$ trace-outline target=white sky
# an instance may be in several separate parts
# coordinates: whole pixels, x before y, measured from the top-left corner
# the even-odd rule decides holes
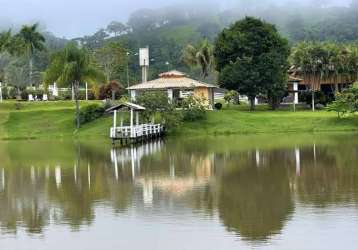
[[[38,21],[46,25],[47,30],[51,31],[58,36],[64,36],[69,38],[93,33],[98,29],[107,25],[110,21],[115,20],[126,22],[131,12],[141,8],[155,8],[167,6],[176,3],[196,3],[201,2],[205,4],[216,2],[223,8],[227,8],[238,2],[239,0],[0,0],[0,28],[12,24],[20,24]],[[269,1],[276,3],[280,3],[290,1],[296,2],[309,1],[311,0],[241,0],[249,5],[254,2]],[[341,4],[351,0],[320,0],[318,1],[335,2]]]

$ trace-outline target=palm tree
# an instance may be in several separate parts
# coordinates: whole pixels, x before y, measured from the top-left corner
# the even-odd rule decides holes
[[[51,83],[56,82],[62,85],[70,85],[74,89],[74,93],[76,108],[76,124],[77,130],[80,126],[79,111],[80,113],[79,100],[78,96],[79,94],[79,85],[86,82],[93,83],[99,78],[103,79],[103,74],[98,71],[90,62],[90,57],[88,52],[83,48],[79,48],[73,43],[69,43],[64,50],[57,53],[53,55],[51,62],[45,74],[45,83]]]
[[[195,46],[189,44],[184,50],[183,52],[182,59],[183,60],[185,64],[192,68],[200,67],[201,69],[201,75],[204,80],[207,76],[208,76],[210,71],[213,67],[214,58],[213,53],[213,47],[207,39],[205,39]]]
[[[312,111],[315,111],[315,92],[320,86],[322,80],[325,76],[327,67],[327,57],[321,43],[301,42],[294,48],[291,57],[294,65],[299,68],[305,79],[310,85],[312,96]]]
[[[39,51],[43,51],[45,48],[45,39],[43,35],[38,31],[38,23],[31,25],[30,26],[26,25],[23,26],[20,31],[16,36],[16,37],[22,46],[22,49],[24,53],[28,56],[29,60],[29,79],[30,85],[32,85],[33,63],[33,56],[36,50]]]
[[[0,53],[3,52],[8,51],[10,50],[12,37],[11,34],[11,30],[8,30],[8,31],[0,33]]]

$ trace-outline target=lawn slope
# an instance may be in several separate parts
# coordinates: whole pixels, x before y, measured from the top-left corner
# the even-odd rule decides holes
[[[183,136],[191,136],[243,134],[267,134],[290,133],[345,132],[358,131],[358,117],[354,116],[342,119],[338,119],[335,114],[324,111],[313,112],[309,111],[300,111],[295,113],[288,111],[277,111],[259,110],[254,112],[250,112],[244,107],[238,108],[228,108],[221,111],[217,111],[209,112],[206,120],[194,122],[185,122],[177,129],[174,135]],[[6,102],[0,105],[0,139],[6,140],[21,139],[32,139],[45,138],[49,139],[70,138],[96,138],[107,139],[112,121],[111,117],[107,116],[90,123],[83,125],[80,130],[76,131],[74,120],[74,103],[69,101],[67,102],[29,103],[22,103],[20,110],[17,110],[14,102]],[[94,102],[81,102],[81,106],[84,106]]]

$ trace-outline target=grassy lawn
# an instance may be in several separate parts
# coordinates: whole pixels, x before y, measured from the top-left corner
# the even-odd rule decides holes
[[[266,133],[264,134],[299,132],[303,133],[310,132],[329,132],[354,131],[358,131],[358,117],[354,116],[342,119],[338,119],[336,114],[325,111],[318,111],[314,112],[307,110],[302,110],[295,112],[282,110],[278,111],[271,111],[264,107],[258,107],[258,111],[250,112],[247,107],[232,107],[219,111],[209,112],[207,120],[203,121],[185,123],[177,132],[180,135],[214,135],[237,134],[257,134]]]
[[[248,111],[247,107],[241,106],[239,107],[235,106],[219,111],[208,112],[208,116],[206,120],[202,121],[184,123],[177,131],[177,135],[191,135],[189,136],[240,134],[271,134],[297,132],[301,133],[320,132],[333,132],[358,131],[358,117],[353,116],[348,118],[338,119],[335,113],[331,113],[324,111],[310,112],[312,111],[299,111],[295,113],[288,111],[270,111],[265,107],[259,107],[257,111],[253,112]],[[11,101],[0,104],[0,139],[68,138],[100,138],[107,139],[109,131],[112,121],[111,117],[104,117],[86,125],[82,126],[80,130],[76,132],[74,121],[74,103],[69,101],[58,102],[36,103],[21,103],[20,111],[16,109],[15,102]],[[95,102],[81,102],[81,106],[87,105]]]
[[[74,117],[75,108],[74,103],[69,101],[51,102],[36,102],[32,103],[26,102],[22,102],[21,105],[20,110],[17,110],[14,100],[0,104],[0,139],[23,139],[46,138],[59,138],[79,136],[75,128]],[[88,102],[82,102],[81,107],[95,102],[90,101]]]

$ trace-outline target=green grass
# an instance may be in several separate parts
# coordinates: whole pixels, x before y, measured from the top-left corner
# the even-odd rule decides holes
[[[20,111],[16,109],[15,102],[11,101],[0,104],[0,139],[23,139],[46,138],[60,138],[79,137],[79,131],[76,130],[74,120],[74,114],[75,110],[74,103],[69,101],[53,102],[43,102],[31,103],[25,102],[21,103]],[[95,102],[90,101],[88,102],[81,102],[81,107]],[[104,123],[100,125],[104,128]],[[83,129],[85,132],[85,125]]]
[[[251,112],[244,106],[239,107],[235,106],[221,111],[208,112],[207,120],[194,122],[187,122],[181,125],[175,133],[179,136],[184,135],[189,137],[208,135],[221,135],[240,134],[244,135],[261,134],[295,133],[339,132],[358,131],[358,117],[354,116],[342,119],[338,119],[335,113],[330,113],[326,111],[319,111],[315,112],[307,111],[300,111],[295,113],[288,111],[270,111],[264,106],[259,107],[257,111]],[[83,125],[79,131],[76,131],[74,121],[74,103],[69,101],[59,102],[35,103],[21,103],[20,111],[16,109],[15,102],[11,101],[0,104],[0,139],[6,140],[23,139],[38,139],[42,138],[46,139],[73,138],[96,138],[107,139],[112,121],[110,116],[104,117],[88,124]],[[81,106],[87,105],[94,102],[81,102]]]
[[[233,108],[220,111],[209,112],[206,120],[186,123],[176,132],[180,135],[215,135],[238,134],[270,134],[285,133],[328,132],[358,131],[358,117],[354,116],[342,119],[338,119],[336,114],[325,111],[300,111],[296,112],[288,111],[269,111],[266,107],[261,107],[256,111],[253,112],[247,111],[247,107]]]

